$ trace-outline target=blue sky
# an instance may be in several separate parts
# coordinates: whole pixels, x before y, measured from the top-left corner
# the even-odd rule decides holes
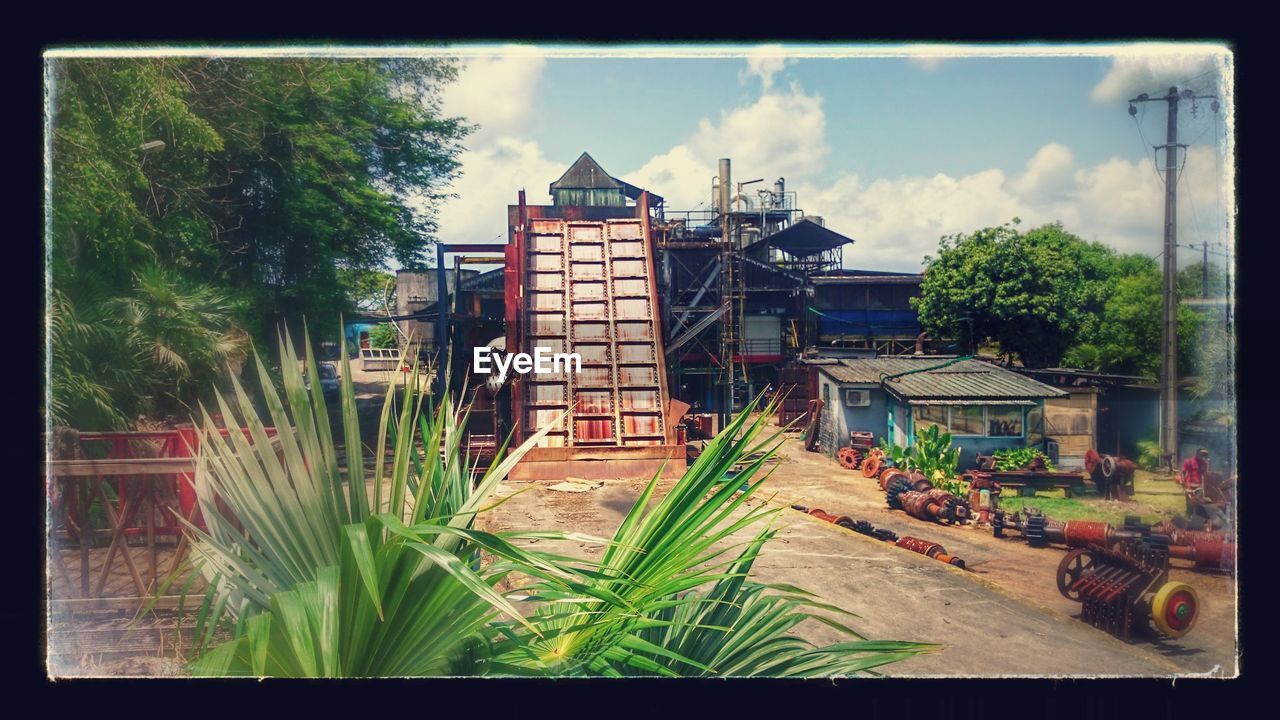
[[[445,109],[479,121],[482,130],[468,140],[458,194],[441,215],[442,238],[457,242],[488,242],[504,234],[503,207],[525,186],[532,202],[546,202],[546,188],[582,151],[588,151],[612,174],[668,197],[669,207],[690,208],[708,195],[717,157],[733,157],[735,179],[786,177],[806,211],[826,217],[828,226],[856,239],[848,266],[918,271],[921,258],[936,247],[939,236],[1022,218],[1025,225],[1060,220],[1073,232],[1127,251],[1154,255],[1160,251],[1162,187],[1126,100],[1139,92],[1161,93],[1173,82],[1228,99],[1230,56],[1204,47],[1151,47],[1064,57],[793,57],[804,51],[771,46],[741,49],[735,57],[556,57],[555,50],[499,49],[465,58],[459,82],[445,92]],[[1228,205],[1227,114],[1216,124],[1205,102],[1195,118],[1184,102],[1180,141],[1193,143],[1180,185],[1180,243],[1221,242],[1227,229],[1221,210]],[[1152,102],[1139,116],[1148,143],[1163,143],[1166,106]],[[1193,251],[1183,250],[1179,260],[1189,263]]]

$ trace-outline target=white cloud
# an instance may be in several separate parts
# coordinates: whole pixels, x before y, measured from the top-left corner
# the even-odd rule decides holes
[[[531,108],[546,61],[543,57],[524,53],[510,53],[488,57],[466,59],[457,81],[447,86],[443,93],[444,114],[453,116],[460,115],[481,125],[479,132],[471,138],[473,143],[486,137],[497,137],[518,131]]]
[[[1197,90],[1214,88],[1226,56],[1199,54],[1158,54],[1154,55],[1123,55],[1115,58],[1107,74],[1092,90],[1091,97],[1093,101],[1102,103],[1122,101],[1144,92],[1152,94],[1163,93],[1172,85],[1181,85],[1188,82]]]
[[[781,45],[766,45],[757,47],[748,52],[746,59],[748,68],[740,75],[740,81],[744,81],[750,77],[760,77],[763,92],[767,92],[771,89],[774,75],[780,72],[789,64],[794,62],[793,58],[787,57]]]
[[[438,237],[442,242],[505,243],[507,238],[506,206],[517,202],[517,190],[526,189],[528,202],[538,204],[548,202],[547,186],[565,170],[565,163],[547,159],[537,143],[522,137],[524,122],[531,112],[545,65],[545,58],[514,50],[498,55],[468,59],[455,82],[446,88],[442,97],[445,115],[461,115],[482,127],[465,140],[466,149],[460,156],[462,174],[450,188],[458,197],[447,200],[440,211]]]
[[[946,175],[865,180],[856,175],[846,175],[833,184],[820,187],[806,181],[796,188],[807,211],[824,217],[828,227],[855,238],[855,247],[846,253],[846,267],[919,271],[923,256],[935,254],[939,237],[1005,223],[1018,216],[1024,229],[1059,220],[1067,230],[1089,241],[1098,240],[1123,252],[1156,255],[1162,250],[1164,188],[1148,160],[1131,161],[1115,158],[1091,167],[1077,168],[1070,149],[1050,142],[1031,157],[1022,172],[1011,176],[993,168],[957,178]],[[1215,177],[1214,150],[1209,147],[1193,147],[1179,187],[1179,243],[1222,240],[1221,225],[1215,217],[1224,206],[1217,195],[1225,185]],[[1181,250],[1179,259],[1183,265],[1199,257],[1193,250]]]
[[[1044,200],[1054,200],[1071,188],[1075,166],[1074,156],[1068,148],[1057,143],[1051,142],[1040,149],[1027,164],[1025,172],[1011,181],[1011,189],[1024,198],[1036,198]]]
[[[453,189],[459,196],[446,202],[441,211],[439,237],[443,242],[464,242],[487,243],[507,240],[506,206],[517,203],[517,191],[525,188],[529,204],[546,204],[549,200],[546,187],[565,170],[565,163],[548,160],[535,142],[511,137],[502,137],[462,153],[461,159],[463,174],[454,184]]]
[[[752,104],[722,112],[717,122],[703,117],[696,131],[683,143],[649,160],[639,170],[620,176],[636,185],[650,188],[667,198],[669,207],[691,208],[710,197],[712,176],[716,174],[719,157],[732,158],[734,182],[764,177],[770,184],[775,176],[800,177],[811,175],[821,170],[829,150],[825,136],[826,126],[822,96],[807,94],[795,83],[785,92],[764,93]]]
[[[908,57],[909,63],[927,71],[933,71],[952,58],[938,55],[930,55],[916,54]]]

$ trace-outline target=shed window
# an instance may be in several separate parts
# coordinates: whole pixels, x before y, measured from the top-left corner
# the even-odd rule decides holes
[[[913,407],[914,433],[919,433],[934,424],[956,436],[1019,437],[1023,436],[1023,409],[1019,406],[954,405],[950,406],[919,405]]]
[[[921,431],[932,425],[936,425],[940,426],[940,430],[946,431],[948,429],[947,416],[947,408],[944,406],[916,406],[914,409],[914,432],[918,434]]]
[[[983,406],[951,406],[950,411],[950,417],[948,426],[952,435],[960,435],[979,436],[983,434],[984,411]]]
[[[988,436],[995,437],[1020,437],[1023,433],[1023,415],[1021,407],[999,406],[989,407],[987,414]]]

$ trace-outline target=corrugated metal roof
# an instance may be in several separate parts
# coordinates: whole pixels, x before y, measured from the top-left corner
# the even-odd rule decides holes
[[[948,366],[893,378],[887,381],[884,386],[892,394],[908,402],[934,400],[1011,400],[1066,396],[1067,393],[1014,372],[970,358]],[[842,359],[839,365],[819,366],[819,370],[841,383],[880,383],[882,377],[940,365],[954,358],[938,356],[862,359]]]
[[[557,181],[550,184],[549,191],[553,192],[559,189],[619,189],[623,187],[622,183],[608,174],[588,153],[584,152]]]

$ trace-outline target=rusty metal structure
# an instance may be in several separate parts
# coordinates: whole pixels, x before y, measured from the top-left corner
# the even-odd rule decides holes
[[[925,556],[962,569],[966,568],[965,561],[946,552],[945,548],[938,543],[909,536],[899,536],[891,530],[874,526],[867,520],[854,520],[847,516],[836,516],[819,509],[810,509],[802,505],[791,505],[793,509],[864,535]]]
[[[1194,588],[1185,583],[1168,581],[1168,548],[1163,546],[1160,535],[1136,540],[1128,540],[1109,548],[1093,545],[1071,551],[1065,555],[1057,570],[1057,585],[1062,596],[1082,604],[1081,619],[1127,642],[1136,634],[1154,627],[1161,635],[1178,638],[1191,630],[1198,616],[1199,600]]]
[[[689,406],[669,396],[655,280],[650,194],[640,191],[635,206],[606,205],[528,206],[521,192],[512,225],[512,241],[506,249],[507,351],[530,353],[537,347],[552,353],[576,353],[582,358],[579,372],[561,366],[556,374],[532,374],[515,378],[511,384],[511,404],[519,441],[544,428],[552,429],[512,472],[513,479],[547,479],[568,476],[592,477],[647,477],[661,469],[668,475],[681,475],[685,467],[685,450],[675,427]]]
[[[1170,557],[1193,562],[1197,568],[1231,571],[1235,568],[1236,545],[1221,534],[1182,530],[1166,523],[1153,527],[1132,516],[1126,517],[1124,525],[1118,528],[1106,522],[1075,520],[1062,522],[1050,519],[1037,510],[1024,508],[1021,514],[996,511],[992,519],[993,537],[1002,538],[1009,532],[1017,533],[1032,547],[1059,545],[1075,549],[1091,547],[1111,547],[1137,541],[1151,541],[1165,548],[1164,552]]]
[[[916,518],[946,524],[966,524],[971,518],[971,510],[968,500],[958,497],[947,491],[933,486],[931,482],[917,473],[909,474],[891,469],[882,473],[881,481],[886,493],[886,502],[891,509],[899,509]]]
[[[992,523],[993,537],[1003,538],[1008,532],[1016,532],[1032,547],[1045,547],[1049,545],[1061,545],[1071,548],[1082,548],[1094,544],[1108,547],[1120,542],[1146,538],[1153,535],[1152,528],[1132,516],[1127,517],[1123,526],[1119,529],[1106,522],[1077,520],[1059,521],[1048,518],[1036,508],[1024,508],[1022,512],[1007,513],[999,509],[993,514]]]
[[[1090,448],[1085,455],[1085,469],[1100,495],[1105,499],[1127,501],[1134,492],[1134,480],[1137,464],[1125,457],[1098,453],[1096,449]]]

